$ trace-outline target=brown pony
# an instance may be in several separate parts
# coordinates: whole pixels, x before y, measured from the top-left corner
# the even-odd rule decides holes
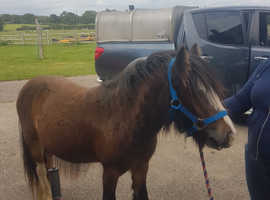
[[[174,122],[171,121],[169,111],[170,97],[167,74],[168,64],[172,58],[177,57],[172,72],[172,79],[173,85],[183,105],[200,118],[208,117],[224,109],[220,100],[221,92],[219,85],[210,73],[206,63],[198,56],[199,50],[195,47],[189,52],[183,47],[178,53],[172,52],[163,52],[152,54],[148,58],[138,59],[127,66],[125,70],[114,79],[92,88],[85,88],[77,85],[63,78],[55,77],[41,77],[33,79],[27,82],[20,92],[17,102],[17,108],[21,130],[24,158],[24,166],[34,198],[41,200],[52,200],[52,194],[47,175],[47,169],[53,168],[53,158],[58,158],[62,160],[77,164],[93,162],[100,162],[103,167],[103,200],[115,200],[115,191],[118,179],[123,173],[130,171],[132,176],[133,200],[148,200],[146,181],[149,161],[155,151],[158,132],[163,128],[168,131],[171,124],[180,132],[187,130],[192,124],[182,113],[177,112]],[[230,146],[235,130],[228,116],[213,123],[196,133],[193,137],[200,146],[206,145],[218,149]]]

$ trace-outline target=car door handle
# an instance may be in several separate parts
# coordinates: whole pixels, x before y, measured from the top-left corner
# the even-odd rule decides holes
[[[202,55],[204,56],[199,56],[204,60],[209,60],[213,59],[213,56]]]
[[[258,61],[264,60],[268,60],[269,58],[265,56],[257,56],[253,58],[255,59],[253,60],[260,60]]]

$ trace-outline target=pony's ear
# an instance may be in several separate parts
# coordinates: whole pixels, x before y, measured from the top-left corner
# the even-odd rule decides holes
[[[182,47],[178,52],[176,56],[176,58],[175,65],[176,65],[178,70],[182,73],[187,73],[190,69],[191,68],[190,65],[190,57],[189,53],[185,47]]]
[[[201,56],[201,51],[200,47],[196,44],[194,44],[191,49],[190,52],[191,54],[197,56]]]

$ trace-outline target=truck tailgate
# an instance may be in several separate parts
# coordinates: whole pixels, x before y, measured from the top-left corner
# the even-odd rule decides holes
[[[146,43],[142,42],[134,42],[130,43],[126,42],[119,42],[101,43],[97,43],[97,48],[103,48],[104,52],[96,59],[95,64],[96,72],[101,80],[107,80],[112,78],[126,67],[130,62],[139,57],[144,57],[149,55],[155,52],[167,50],[174,50],[174,44],[167,41],[166,42],[162,41],[163,42],[157,42]]]

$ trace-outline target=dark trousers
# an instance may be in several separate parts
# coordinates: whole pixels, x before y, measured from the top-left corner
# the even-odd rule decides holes
[[[248,188],[250,195],[250,199],[253,200],[270,200],[270,162],[265,161],[261,159],[256,159],[255,157],[255,153],[251,152],[249,152],[247,146],[246,147],[245,151],[246,171],[246,179]]]

